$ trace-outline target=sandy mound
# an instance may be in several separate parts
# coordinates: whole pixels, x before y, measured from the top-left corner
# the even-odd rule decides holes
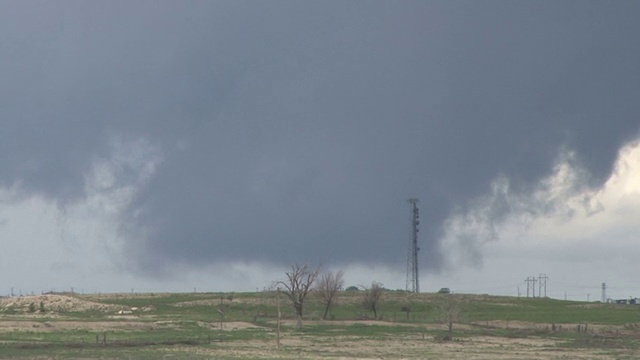
[[[75,297],[61,295],[47,294],[46,295],[32,296],[16,297],[0,299],[0,311],[13,310],[21,310],[27,312],[40,312],[43,310],[47,312],[53,311],[56,312],[76,312],[89,311],[116,312],[127,308],[122,306],[106,304],[83,300]]]

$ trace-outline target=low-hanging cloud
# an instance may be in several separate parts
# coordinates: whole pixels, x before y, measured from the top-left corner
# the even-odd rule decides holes
[[[93,3],[63,1],[0,3],[0,32],[3,36],[0,93],[0,185],[6,206],[36,200],[37,208],[55,207],[68,239],[75,225],[87,220],[109,229],[99,237],[111,245],[118,266],[158,278],[232,262],[274,264],[329,259],[337,264],[378,264],[403,268],[409,231],[408,197],[420,197],[422,266],[425,272],[437,272],[445,267],[450,239],[466,245],[464,259],[480,264],[483,242],[504,237],[503,228],[518,213],[525,225],[541,214],[560,214],[569,219],[585,209],[596,216],[602,209],[584,189],[597,189],[608,180],[619,149],[637,134],[640,53],[631,35],[638,32],[638,5],[547,3],[502,6],[492,3],[459,5],[447,2],[366,3],[324,2],[127,2]],[[569,194],[580,194],[570,206],[562,202]],[[489,201],[481,197],[490,188]],[[96,233],[85,235],[93,243]]]
[[[489,243],[501,241],[497,248],[510,249],[512,256],[515,252],[530,253],[541,252],[559,262],[571,259],[589,263],[598,260],[612,260],[616,257],[623,257],[629,260],[638,255],[632,249],[640,228],[634,220],[640,215],[638,177],[640,173],[640,140],[635,140],[622,147],[615,162],[613,170],[608,179],[600,186],[592,187],[585,181],[586,171],[576,162],[574,152],[565,152],[560,155],[550,175],[544,178],[529,192],[519,192],[509,188],[509,179],[503,176],[493,182],[490,193],[474,200],[469,207],[455,212],[446,221],[442,245],[450,268],[462,266],[481,268]],[[617,252],[624,247],[629,249],[621,253]]]

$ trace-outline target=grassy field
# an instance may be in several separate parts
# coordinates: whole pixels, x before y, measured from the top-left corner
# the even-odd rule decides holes
[[[119,294],[88,295],[56,294],[19,298],[5,298],[0,301],[0,358],[23,359],[272,359],[582,359],[635,359],[640,357],[640,306],[590,303],[541,299],[455,294],[417,294],[389,291],[383,294],[377,319],[362,307],[362,292],[341,292],[328,320],[321,320],[324,308],[318,299],[310,296],[306,306],[304,328],[296,331],[293,311],[284,296],[280,296],[282,315],[279,347],[277,341],[277,297],[275,292],[243,293]],[[447,339],[447,327],[438,304],[450,301],[458,304],[460,319],[453,324],[453,339]]]

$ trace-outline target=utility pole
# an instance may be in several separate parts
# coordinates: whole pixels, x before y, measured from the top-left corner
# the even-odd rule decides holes
[[[280,298],[280,288],[278,287],[276,291],[277,291],[277,300],[276,298],[277,305],[277,324],[276,333],[277,349],[280,349],[280,339],[281,323],[281,319]]]
[[[539,290],[538,295],[539,293],[538,297],[541,297],[542,291],[542,274],[539,274],[538,281],[538,287],[539,285],[538,290]]]
[[[607,299],[606,296],[606,283],[603,282],[602,285],[602,297],[601,302],[604,303],[605,303]]]
[[[411,205],[411,235],[407,259],[406,287],[406,291],[418,293],[419,291],[419,277],[418,256],[418,252],[420,249],[417,244],[419,230],[418,225],[420,224],[419,217],[419,210],[417,206],[418,198],[412,198],[408,200]]]
[[[535,298],[535,284],[537,281],[537,280],[534,276],[530,276],[525,279],[525,282],[527,286],[527,297],[529,297],[530,289],[533,297]]]
[[[544,289],[544,297],[548,296],[547,295],[546,290],[547,281],[548,277],[546,274],[539,274],[538,281],[539,279],[539,297],[542,297],[542,289]]]

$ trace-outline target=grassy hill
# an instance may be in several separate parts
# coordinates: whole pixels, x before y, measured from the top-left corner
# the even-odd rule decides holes
[[[540,358],[541,354],[546,358],[637,358],[640,353],[640,306],[576,302],[549,299],[457,294],[416,294],[397,291],[385,291],[381,299],[377,319],[362,306],[363,294],[359,291],[340,292],[328,320],[320,319],[325,310],[319,298],[310,295],[306,304],[304,329],[296,331],[294,313],[284,294],[279,296],[281,306],[280,343],[278,348],[278,295],[274,292],[245,293],[113,294],[87,295],[57,294],[18,298],[5,298],[0,301],[0,358],[29,359],[123,358],[150,359],[169,356],[177,358],[280,359],[412,358],[485,359],[508,358]],[[452,339],[447,340],[447,327],[443,320],[442,304],[452,303],[457,308]]]

